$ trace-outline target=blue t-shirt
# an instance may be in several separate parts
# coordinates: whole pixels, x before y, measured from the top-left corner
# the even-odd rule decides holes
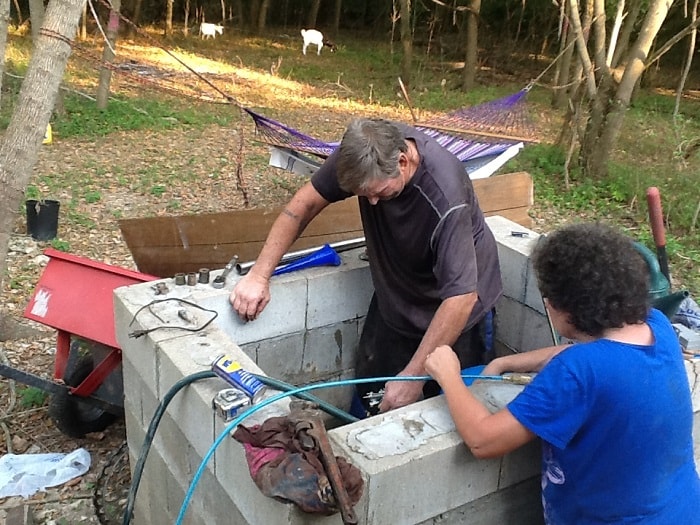
[[[526,388],[508,405],[508,409],[519,422],[543,440],[542,493],[545,521],[549,525],[609,524],[682,525],[700,524],[700,482],[694,463],[692,435],[693,416],[690,391],[678,340],[668,320],[658,310],[652,310],[647,320],[656,340],[652,346],[632,345],[604,339],[573,345],[552,359]]]

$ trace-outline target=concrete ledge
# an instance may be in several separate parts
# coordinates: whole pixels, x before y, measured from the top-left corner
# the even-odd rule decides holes
[[[198,371],[209,370],[212,360],[221,353],[230,354],[251,372],[264,373],[297,385],[352,377],[355,352],[372,291],[367,264],[358,258],[359,249],[342,254],[342,266],[335,268],[315,268],[274,278],[272,285],[274,301],[256,322],[243,324],[233,314],[227,299],[236,277],[220,290],[204,285],[174,287],[170,278],[163,281],[171,288],[167,296],[192,301],[218,312],[217,320],[199,332],[184,332],[177,325],[193,328],[208,320],[212,314],[176,301],[159,302],[145,309],[153,300],[160,300],[149,282],[115,290],[115,314],[118,340],[123,352],[124,389],[127,435],[131,456],[135,461],[156,406],[177,381]],[[540,503],[540,449],[537,441],[498,460],[475,460],[460,440],[442,396],[328,431],[334,450],[360,469],[366,486],[355,510],[361,524],[499,524],[539,525],[542,521]],[[235,523],[259,525],[340,524],[340,515],[325,517],[306,515],[293,506],[263,496],[250,478],[242,446],[224,434],[229,428],[212,412],[211,401],[217,391],[228,385],[218,377],[187,386],[174,399],[155,438],[135,507],[138,525],[170,524],[174,521],[194,472],[217,440],[221,441],[205,471],[187,514],[187,524]],[[538,235],[500,216],[486,219],[496,236],[504,279],[504,295],[497,307],[496,338],[499,346],[514,351],[525,351],[552,344],[552,338],[528,257]],[[521,388],[501,383],[478,382],[469,388],[493,411],[505,406]],[[244,423],[250,426],[288,411],[288,398],[253,413]],[[686,361],[696,414],[700,408],[700,358]],[[313,391],[342,409],[348,407],[352,386]],[[154,330],[137,339],[128,336],[137,329]],[[694,436],[697,443],[700,435],[700,424],[695,416]],[[511,236],[513,230],[528,232],[528,237]],[[192,322],[182,321],[181,309]]]

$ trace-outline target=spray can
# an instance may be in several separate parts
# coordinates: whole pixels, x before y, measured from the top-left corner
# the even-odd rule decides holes
[[[227,423],[232,420],[245,410],[251,406],[251,400],[246,393],[234,387],[221,390],[216,394],[212,401],[213,410]]]
[[[212,371],[232,386],[244,392],[250,399],[253,404],[260,400],[266,388],[264,384],[249,372],[243,369],[240,364],[230,356],[224,354],[217,357],[212,364]]]

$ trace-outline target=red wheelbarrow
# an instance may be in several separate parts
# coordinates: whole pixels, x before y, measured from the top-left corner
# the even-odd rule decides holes
[[[61,431],[70,437],[82,437],[87,433],[103,430],[123,413],[123,389],[121,363],[121,351],[116,340],[114,323],[113,290],[119,287],[158,279],[153,276],[102,263],[49,248],[44,252],[50,259],[24,312],[25,317],[57,329],[56,353],[53,376],[56,381],[51,381],[0,363],[0,375],[40,389],[50,393],[49,414]]]

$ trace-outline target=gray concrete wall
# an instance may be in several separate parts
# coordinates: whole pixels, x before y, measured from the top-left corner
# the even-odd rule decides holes
[[[115,290],[115,314],[118,340],[122,348],[127,435],[133,466],[140,451],[149,424],[158,404],[179,379],[208,368],[215,357],[222,353],[232,354],[248,370],[297,384],[351,378],[353,357],[372,290],[368,269],[356,250],[342,254],[342,266],[316,268],[272,278],[272,301],[257,321],[243,325],[231,311],[227,297],[237,278],[233,276],[222,291],[203,284],[177,287],[167,278],[168,294],[156,296],[151,282]],[[443,399],[435,397],[389,413],[328,431],[336,453],[360,468],[365,484],[363,495],[355,510],[361,524],[410,524],[419,523],[464,524],[541,523],[539,485],[539,443],[533,443],[499,460],[475,460],[458,437]],[[183,521],[189,524],[342,524],[341,516],[316,517],[262,495],[250,478],[241,445],[227,436],[227,425],[214,414],[210,404],[216,392],[227,385],[217,377],[193,383],[175,396],[157,431],[146,465],[136,504],[135,525],[174,524],[193,477],[209,455]],[[504,296],[497,308],[497,335],[500,351],[527,350],[551,344],[551,334],[527,257],[537,236],[513,237],[510,231],[524,228],[498,216],[487,219],[497,238],[504,277]],[[495,409],[517,394],[518,386],[484,382],[472,390]],[[282,399],[252,414],[243,423],[249,426],[288,411],[288,399]],[[186,332],[173,327],[199,327],[213,315],[174,300],[143,306],[162,298],[191,300],[218,313],[217,319],[201,332]],[[351,387],[314,391],[343,409],[349,405]],[[135,329],[156,329],[140,338],[129,337]],[[185,323],[178,311],[185,310],[192,323]]]

